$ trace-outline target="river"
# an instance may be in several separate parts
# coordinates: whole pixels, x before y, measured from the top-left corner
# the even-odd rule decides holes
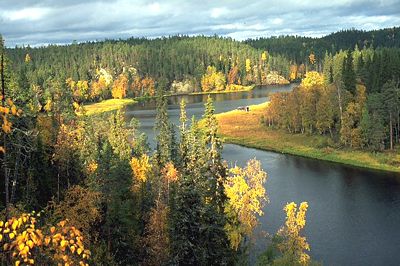
[[[248,148],[230,144],[224,144],[223,157],[229,162],[242,166],[250,159],[255,157],[261,161],[263,169],[268,173],[266,187],[270,202],[264,209],[264,215],[260,219],[261,224],[254,235],[261,235],[263,231],[273,235],[284,222],[285,214],[282,209],[287,202],[294,201],[298,203],[306,200],[309,204],[309,209],[307,213],[307,223],[304,231],[311,248],[310,254],[313,259],[321,262],[325,265],[400,265],[400,175],[368,170],[294,156]],[[274,92],[285,91],[290,91],[294,85],[266,86],[256,88],[252,91],[226,94],[213,94],[215,108],[217,113],[228,111],[241,106],[257,104],[267,101],[270,94]],[[154,138],[155,104],[154,99],[146,102],[126,107],[126,114],[128,122],[133,116],[141,122],[140,130],[147,134],[150,145],[154,148]],[[179,117],[179,102],[183,97],[187,103],[187,113],[190,118],[193,114],[197,119],[202,117],[206,95],[186,96],[171,96],[168,101],[168,112],[172,122],[178,125]],[[253,256],[266,248],[266,237],[259,236],[253,249]]]

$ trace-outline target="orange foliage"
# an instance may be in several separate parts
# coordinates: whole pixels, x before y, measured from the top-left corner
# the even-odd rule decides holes
[[[91,98],[95,98],[101,95],[107,88],[106,79],[102,76],[100,76],[98,80],[99,81],[93,81],[91,84],[91,91],[90,96]]]
[[[135,97],[147,95],[150,96],[154,96],[155,92],[155,80],[150,77],[146,77],[142,79],[139,78],[141,77],[136,77],[133,81],[130,88],[132,90],[133,94]]]
[[[315,64],[316,60],[315,56],[312,52],[309,56],[309,60],[311,64]]]
[[[69,188],[65,193],[64,200],[58,203],[51,202],[51,207],[53,211],[53,217],[56,217],[66,219],[73,221],[75,227],[92,239],[95,239],[97,236],[97,232],[92,228],[95,223],[101,219],[101,215],[100,204],[102,196],[100,192],[97,192],[81,186],[77,185]]]
[[[120,74],[117,80],[114,81],[111,93],[112,93],[112,97],[115,99],[121,99],[125,98],[128,84],[128,80],[126,76],[122,74]]]
[[[146,227],[146,235],[144,239],[144,244],[146,245],[149,255],[146,261],[146,265],[165,265],[168,260],[169,256],[169,246],[168,223],[168,219],[169,209],[167,205],[161,202],[156,201],[156,206],[150,211],[150,215],[149,222]]]
[[[290,80],[295,80],[297,77],[297,69],[298,69],[296,64],[292,65],[290,67]]]
[[[238,77],[239,72],[239,68],[236,66],[235,66],[231,68],[228,74],[228,84],[236,84],[238,80],[239,76]]]

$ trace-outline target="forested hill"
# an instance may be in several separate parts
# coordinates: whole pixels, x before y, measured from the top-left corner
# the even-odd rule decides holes
[[[283,36],[266,38],[250,39],[244,42],[258,49],[266,50],[273,54],[280,54],[286,56],[288,59],[293,60],[299,64],[307,61],[309,54],[314,53],[317,58],[323,58],[326,52],[334,54],[341,50],[353,49],[357,45],[360,49],[364,47],[380,48],[383,47],[400,47],[400,27],[393,27],[384,29],[368,31],[357,30],[353,29],[349,30],[344,30],[324,36],[320,38],[316,38],[296,36]]]
[[[321,38],[313,38],[290,36],[264,38],[240,42],[230,38],[198,36],[197,37],[181,36],[166,37],[154,39],[138,38],[130,38],[126,40],[109,40],[98,42],[75,43],[62,46],[52,45],[44,47],[17,47],[7,50],[7,56],[10,60],[19,87],[24,88],[35,86],[46,91],[52,87],[70,87],[74,92],[76,102],[98,101],[102,99],[153,95],[156,87],[174,93],[181,93],[197,91],[234,90],[241,89],[245,86],[257,84],[274,84],[302,79],[307,71],[315,70],[322,71],[329,51],[333,56],[342,49],[353,49],[357,43],[359,49],[367,48],[400,47],[399,27],[368,32],[352,30],[338,32]],[[52,93],[44,93],[48,99],[52,98]]]
[[[158,80],[165,79],[169,82],[175,80],[194,79],[199,83],[208,66],[214,66],[220,71],[227,75],[232,66],[236,64],[243,81],[246,74],[246,59],[250,60],[252,66],[259,64],[261,57],[261,52],[247,44],[227,38],[197,36],[199,37],[185,37],[175,36],[175,37],[152,39],[154,40],[132,38],[125,40],[109,40],[101,42],[92,42],[62,46],[51,45],[46,47],[33,48],[27,47],[8,49],[7,53],[14,65],[14,70],[19,71],[24,65],[24,61],[27,54],[30,56],[35,73],[35,83],[42,85],[48,77],[57,76],[65,79],[70,77],[74,80],[93,80],[96,69],[103,68],[109,70],[113,76],[120,74],[125,67],[134,67],[141,76],[148,76]],[[284,58],[278,55],[268,57],[268,67],[288,77],[288,68],[289,62]]]

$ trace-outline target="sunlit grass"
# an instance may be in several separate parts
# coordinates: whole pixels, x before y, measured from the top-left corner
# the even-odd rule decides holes
[[[117,110],[127,105],[133,104],[137,102],[133,99],[107,99],[109,100],[105,100],[98,103],[88,104],[83,106],[85,114],[88,115],[93,115],[111,111]]]
[[[396,152],[387,152],[373,153],[371,152],[332,148],[327,146],[328,137],[322,136],[311,136],[304,134],[290,134],[282,130],[276,130],[269,128],[261,123],[261,118],[268,104],[267,102],[259,105],[250,106],[250,112],[235,110],[217,115],[220,128],[220,133],[226,142],[233,143],[249,147],[285,153],[312,158],[341,163],[365,168],[369,168],[388,171],[400,172],[400,155]]]
[[[194,95],[211,94],[223,94],[237,92],[241,92],[250,91],[254,89],[255,87],[255,85],[246,86],[238,85],[234,85],[237,87],[233,90],[225,89],[227,90],[218,91],[196,92],[189,93],[189,95]]]

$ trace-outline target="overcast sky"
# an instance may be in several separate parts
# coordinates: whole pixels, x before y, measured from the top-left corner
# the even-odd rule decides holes
[[[131,1],[125,0],[72,0],[68,1],[58,0],[0,0],[0,32],[6,40],[6,46],[12,46],[25,44],[38,45],[53,43],[59,44],[92,40],[102,40],[106,38],[149,37],[155,37],[181,34],[196,35],[200,34],[229,36],[239,40],[285,34],[311,36],[322,36],[338,30],[353,28],[369,30],[396,26],[400,26],[400,0],[289,0],[250,0],[201,1],[179,0],[148,1],[140,0]]]

